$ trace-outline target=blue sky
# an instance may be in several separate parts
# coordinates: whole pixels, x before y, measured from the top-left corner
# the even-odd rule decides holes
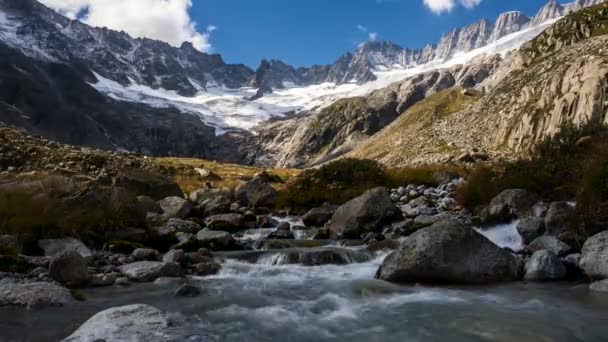
[[[455,27],[466,25],[482,18],[495,19],[502,11],[519,10],[531,16],[548,0],[484,0],[477,7],[470,9],[458,5],[449,13],[435,14],[425,7],[422,0],[216,0],[194,0],[189,13],[201,28],[210,25],[218,27],[209,38],[214,52],[221,54],[227,62],[246,64],[255,68],[262,58],[282,60],[296,66],[331,63],[345,52],[355,49],[358,44],[368,39],[369,32],[377,33],[378,39],[391,41],[405,47],[419,48],[429,42],[436,42],[442,34]]]

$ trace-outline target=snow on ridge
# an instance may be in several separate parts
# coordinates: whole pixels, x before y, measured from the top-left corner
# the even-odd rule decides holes
[[[100,91],[117,100],[142,103],[159,108],[173,107],[185,112],[197,115],[208,125],[216,128],[216,134],[220,135],[235,129],[253,130],[258,124],[273,117],[283,117],[287,112],[308,110],[325,107],[342,98],[367,95],[371,92],[420,73],[466,63],[481,55],[503,54],[518,48],[538,35],[559,19],[554,19],[543,24],[510,34],[484,47],[464,53],[458,53],[445,62],[436,61],[410,68],[387,68],[376,71],[377,80],[360,85],[353,83],[339,85],[327,83],[303,87],[286,84],[285,89],[279,89],[254,101],[245,100],[256,93],[256,89],[251,88],[231,89],[219,86],[208,86],[206,92],[201,86],[195,97],[184,97],[173,91],[152,88],[134,83],[126,87],[96,74],[99,83],[91,85]]]

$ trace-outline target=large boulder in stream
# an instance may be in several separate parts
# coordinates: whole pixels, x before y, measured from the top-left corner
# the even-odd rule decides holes
[[[5,278],[0,281],[0,306],[21,306],[31,308],[41,308],[51,306],[62,306],[75,301],[72,296],[69,290],[56,284],[47,282],[21,283],[13,279]]]
[[[174,334],[171,329],[172,323],[161,311],[151,306],[139,304],[135,304],[126,306],[111,308],[98,313],[84,323],[72,334],[62,341],[67,342],[118,341],[144,341],[148,342],[175,341],[179,340]]]
[[[523,217],[532,212],[532,208],[538,200],[537,196],[523,189],[509,189],[502,192],[491,200],[490,204],[482,211],[481,216],[482,221],[487,224],[506,222],[517,217]]]
[[[524,279],[531,281],[555,281],[562,280],[566,277],[567,273],[566,267],[560,258],[553,252],[546,250],[542,250],[534,253],[525,265],[525,274]]]
[[[575,207],[571,204],[567,202],[552,202],[550,205],[545,218],[545,225],[547,234],[558,237],[566,233],[570,233],[575,231],[579,221],[577,215]]]
[[[580,266],[591,279],[604,279],[608,278],[608,230],[593,236],[586,241],[582,248]]]
[[[238,186],[235,191],[235,199],[240,202],[240,205],[252,207],[273,207],[276,203],[278,193],[271,185],[273,178],[266,172],[262,172],[257,175],[251,180]]]
[[[69,251],[54,257],[51,260],[49,268],[49,273],[52,279],[64,285],[72,287],[77,287],[85,285],[90,281],[90,274],[85,260],[77,251]]]
[[[470,227],[463,225],[457,221],[450,220],[436,223],[409,236],[398,249],[386,258],[377,273],[377,277],[384,280],[397,283],[468,284],[480,284],[514,280],[519,279],[522,267],[520,259],[506,250],[499,247]]]
[[[338,207],[327,203],[320,207],[314,208],[310,210],[301,217],[303,223],[308,227],[321,227],[327,223],[331,219]]]
[[[168,263],[153,261],[140,261],[121,266],[119,270],[122,274],[128,277],[131,281],[140,282],[151,282],[161,277],[179,277],[183,275],[183,271],[180,265],[175,263]]]
[[[380,232],[384,226],[393,222],[404,219],[399,209],[394,205],[386,188],[375,188],[354,199],[339,207],[333,216],[328,226],[333,236],[337,238],[349,238],[358,239],[363,234],[371,232]]]
[[[68,237],[69,238],[55,239],[51,239],[39,240],[37,244],[42,251],[45,256],[54,257],[60,255],[64,253],[73,251],[79,253],[84,259],[89,260],[92,256],[92,252],[84,243],[79,240],[74,238]]]

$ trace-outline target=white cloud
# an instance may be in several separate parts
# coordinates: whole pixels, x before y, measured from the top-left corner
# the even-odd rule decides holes
[[[373,32],[369,33],[368,37],[370,41],[376,41],[378,37],[378,34],[376,32]]]
[[[79,19],[90,25],[124,31],[135,37],[144,37],[164,41],[174,46],[180,46],[184,41],[192,42],[195,47],[202,51],[211,51],[210,34],[218,28],[212,25],[206,27],[205,31],[201,32],[197,30],[196,23],[189,15],[188,10],[192,5],[192,0],[40,0],[46,5],[73,19],[84,12],[84,16]]]
[[[473,8],[480,4],[482,0],[423,0],[424,3],[429,9],[437,14],[440,14],[444,12],[449,12],[453,10],[457,5],[461,5],[469,9]]]
[[[367,33],[368,32],[368,28],[366,26],[359,24],[356,27],[358,30],[364,33]]]

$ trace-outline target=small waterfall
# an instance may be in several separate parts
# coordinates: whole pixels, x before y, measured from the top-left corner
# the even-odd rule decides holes
[[[371,255],[366,252],[348,248],[326,247],[321,247],[317,248],[295,248],[276,251],[272,251],[262,256],[257,260],[257,264],[272,266],[298,264],[304,266],[339,265],[343,265],[366,262],[371,260]]]
[[[519,221],[515,221],[510,223],[497,225],[486,228],[476,228],[475,230],[487,238],[495,244],[502,248],[508,248],[516,252],[523,250],[523,242],[522,238],[518,232],[516,227]]]

